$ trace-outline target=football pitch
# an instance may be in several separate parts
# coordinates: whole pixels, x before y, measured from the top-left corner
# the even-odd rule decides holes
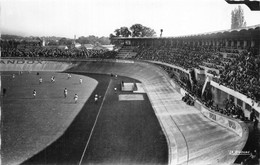
[[[92,74],[72,74],[72,78],[68,80],[66,73],[55,73],[56,81],[54,84],[50,82],[50,78],[54,73],[46,72],[40,72],[40,75],[36,75],[36,72],[22,74],[12,78],[12,72],[5,72],[2,81],[2,87],[7,89],[6,95],[3,100],[3,124],[4,130],[2,138],[3,163],[11,164],[15,164],[16,158],[5,157],[15,147],[23,153],[30,153],[27,160],[22,164],[167,164],[168,158],[168,149],[166,139],[163,133],[147,96],[145,93],[137,94],[130,92],[120,91],[120,81],[129,82],[138,81],[125,77],[111,77],[110,75]],[[64,98],[63,91],[64,87],[68,88],[68,97]],[[74,103],[73,97],[76,92],[79,96],[79,101]],[[32,91],[35,87],[38,95],[33,99]],[[39,84],[39,76],[43,76],[43,84]],[[32,149],[39,152],[32,157]],[[83,78],[83,84],[78,83],[79,78]],[[98,95],[98,102],[94,101],[95,95]],[[131,99],[118,99],[122,97]],[[45,143],[47,138],[50,143]],[[117,87],[117,91],[113,90]],[[30,137],[29,140],[25,137]]]

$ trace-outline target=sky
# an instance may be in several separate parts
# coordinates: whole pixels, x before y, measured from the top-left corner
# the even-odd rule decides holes
[[[1,13],[0,16],[1,34],[13,34],[25,36],[55,36],[73,38],[75,34],[76,37],[93,35],[101,37],[102,36],[108,37],[114,30],[123,26],[129,27],[135,23],[139,23],[150,28],[154,29],[158,37],[160,34],[160,29],[163,29],[163,37],[188,35],[230,29],[231,23],[231,11],[239,5],[225,3],[225,0],[0,0]],[[260,24],[260,11],[251,11],[246,5],[241,5],[244,11],[244,15],[248,26]]]

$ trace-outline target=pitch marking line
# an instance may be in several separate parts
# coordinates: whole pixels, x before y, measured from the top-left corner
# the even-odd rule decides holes
[[[83,159],[87,148],[91,138],[96,124],[100,113],[105,99],[110,85],[111,83],[111,79],[110,79],[107,89],[104,96],[100,107],[97,115],[93,126],[89,137],[85,147],[79,163],[79,165],[81,165]]]

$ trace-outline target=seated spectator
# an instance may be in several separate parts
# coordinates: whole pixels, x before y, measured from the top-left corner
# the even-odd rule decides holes
[[[76,49],[78,48],[64,49],[60,49],[57,47],[20,47],[18,48],[2,48],[2,57],[25,57],[44,58],[74,58],[78,59],[78,58],[82,59],[91,58],[115,58],[117,52],[113,51],[101,50],[89,50],[84,48]]]

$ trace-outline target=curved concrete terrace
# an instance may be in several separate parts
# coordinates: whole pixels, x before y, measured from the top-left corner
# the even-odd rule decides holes
[[[46,67],[48,71],[69,71],[108,74],[112,73],[137,79],[141,81],[147,93],[153,107],[156,115],[167,138],[169,153],[169,164],[232,164],[238,156],[230,155],[228,151],[241,151],[245,145],[247,137],[241,137],[229,130],[204,117],[202,113],[194,107],[186,105],[181,99],[182,95],[177,92],[174,88],[174,84],[163,70],[151,64],[140,62],[129,63],[129,61],[121,61],[111,62],[93,61],[66,63],[61,64],[57,62],[58,70],[52,61],[50,67],[46,64],[44,68],[39,64],[35,66],[30,65],[26,67],[20,67],[16,70],[30,70],[35,71],[42,70]],[[12,66],[0,65],[1,71],[11,71],[13,70]]]

